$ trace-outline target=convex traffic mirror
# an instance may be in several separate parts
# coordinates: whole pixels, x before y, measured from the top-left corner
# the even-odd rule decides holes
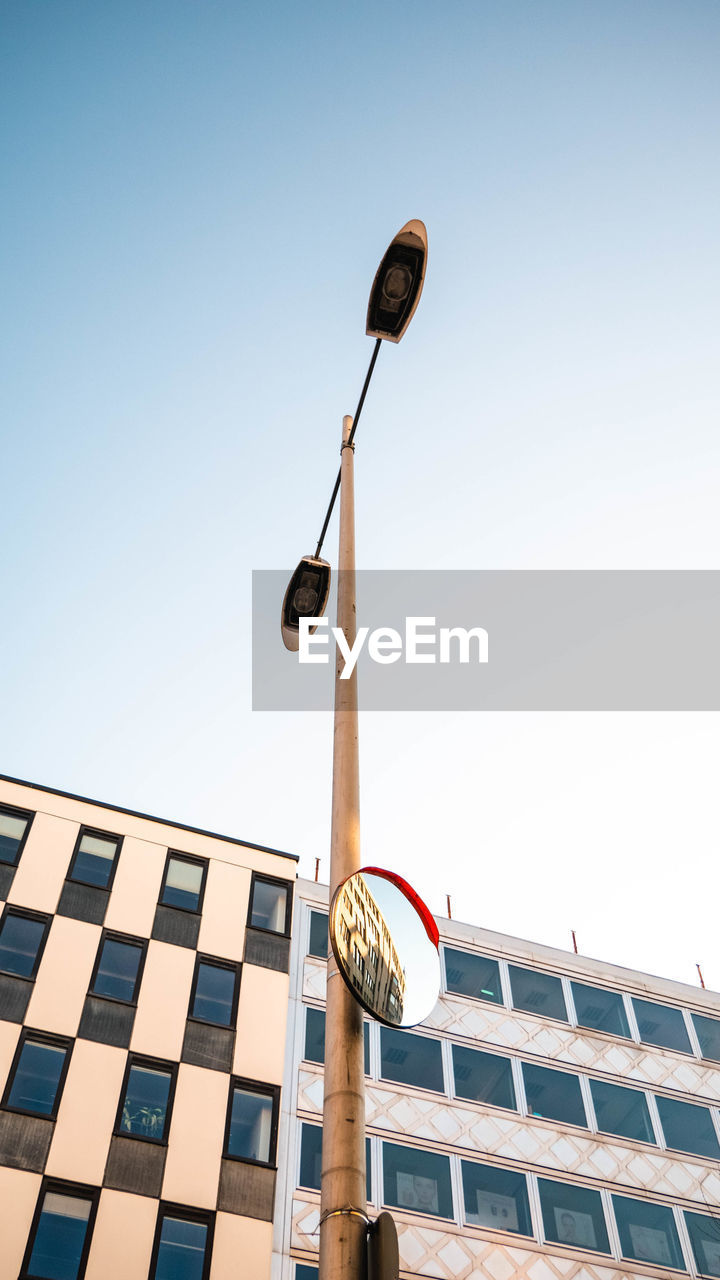
[[[281,623],[282,637],[286,648],[297,653],[299,648],[299,618],[304,617],[321,617],[324,613],[329,595],[331,570],[328,561],[308,555],[303,557],[293,574],[283,600]],[[313,626],[309,633],[316,631]]]
[[[435,1007],[440,989],[439,934],[432,915],[410,885],[394,873],[369,866],[353,874],[340,885],[332,900],[329,921],[330,942],[342,977],[356,999],[374,1018],[391,1027],[409,1027],[421,1023]]]

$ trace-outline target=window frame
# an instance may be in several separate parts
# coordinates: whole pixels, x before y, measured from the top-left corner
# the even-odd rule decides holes
[[[156,1147],[167,1147],[169,1138],[179,1067],[180,1063],[129,1052],[123,1077],[112,1135],[130,1140],[148,1143]],[[137,1134],[122,1128],[122,1117],[129,1084],[130,1075],[133,1066],[171,1075],[170,1080],[163,1133],[162,1138],[155,1138],[149,1135]]]
[[[0,968],[0,973],[27,982],[34,982],[40,965],[53,919],[53,915],[35,911],[6,902],[0,918],[0,935],[7,919],[10,916],[33,920],[45,924],[40,940],[31,973],[27,975],[16,974],[9,970]]]
[[[212,1210],[205,1210],[168,1201],[160,1200],[158,1204],[157,1216],[148,1276],[148,1280],[155,1280],[162,1233],[162,1226],[166,1217],[197,1223],[207,1226],[206,1247],[201,1280],[208,1280],[212,1258],[216,1212]]]
[[[202,1025],[218,1027],[227,1030],[236,1030],[242,972],[242,963],[221,958],[198,952],[196,957],[188,1006],[187,1019]],[[193,1006],[196,997],[200,966],[201,964],[229,971],[234,974],[234,981],[233,994],[231,1005],[231,1020],[227,1023],[214,1021],[200,1016],[193,1013]]]
[[[476,1000],[485,1005],[489,1005],[499,1008],[507,1008],[504,989],[501,963],[499,958],[485,953],[475,952],[465,950],[461,947],[444,943],[442,949],[442,970],[443,994],[460,997],[461,999]],[[480,995],[472,995],[466,992],[461,992],[450,986],[447,963],[448,952],[465,956],[472,960],[488,963],[495,966],[497,973],[499,999],[496,1000],[489,996]]]
[[[124,835],[105,831],[88,826],[81,825],[79,830],[66,876],[66,881],[87,886],[109,894],[111,892],[124,839]],[[107,885],[98,885],[74,875],[74,871],[80,851],[81,840],[87,835],[93,837],[114,841],[116,846],[115,853],[111,865]]]
[[[396,1086],[396,1091],[404,1091],[405,1088],[418,1089],[448,1098],[448,1086],[446,1078],[446,1068],[442,1046],[443,1040],[433,1035],[427,1035],[414,1029],[398,1027],[390,1027],[381,1024],[379,1036],[379,1073],[378,1080],[390,1086]],[[431,1085],[413,1080],[402,1080],[384,1073],[384,1039],[394,1034],[417,1041],[425,1041],[437,1047],[437,1056],[440,1068],[441,1088],[438,1089]],[[407,1055],[411,1055],[413,1049],[409,1048]],[[425,1050],[432,1055],[434,1050]]]
[[[497,1052],[484,1048],[479,1048],[474,1044],[468,1044],[450,1041],[450,1060],[452,1079],[452,1091],[451,1098],[463,1104],[470,1103],[477,1106],[488,1107],[499,1110],[506,1114],[522,1115],[521,1102],[513,1068],[513,1059],[516,1055]],[[509,1077],[510,1089],[513,1099],[513,1106],[507,1106],[494,1102],[467,1096],[459,1090],[456,1070],[455,1049],[479,1055],[480,1057],[497,1059],[506,1064]]]
[[[51,1121],[56,1120],[75,1042],[72,1037],[61,1036],[29,1027],[23,1026],[12,1061],[0,1103],[0,1109],[15,1114],[37,1117]],[[64,1048],[65,1056],[58,1082],[51,1112],[40,1112],[10,1104],[9,1098],[25,1045],[28,1041],[47,1045],[54,1048]]]
[[[293,882],[279,877],[275,877],[253,870],[249,897],[246,927],[273,937],[279,937],[290,938],[293,902]],[[284,888],[286,892],[286,901],[285,922],[283,931],[272,930],[252,922],[254,892],[257,882]]]
[[[561,975],[514,961],[508,961],[508,970],[509,988],[511,1000],[510,1008],[515,1012],[532,1016],[571,1027],[570,1014],[565,986]],[[528,974],[558,983],[563,1007],[565,1011],[564,1016],[549,1013],[542,1008],[527,1007],[518,1003],[518,999],[513,984],[513,974],[515,970],[523,974]]]
[[[158,899],[157,905],[173,911],[181,911],[188,915],[200,917],[202,913],[208,873],[209,860],[198,855],[189,854],[173,849],[168,849]],[[167,880],[170,864],[173,859],[179,861],[202,867],[202,876],[198,899],[198,906],[194,908],[163,902],[163,895],[167,886]]]
[[[12,868],[17,868],[21,858],[37,811],[28,811],[17,806],[0,803],[0,814],[5,814],[11,817],[27,819],[27,825],[18,845],[15,856],[14,861],[8,863],[4,860],[0,860],[0,866],[6,866]]]
[[[231,1074],[228,1093],[228,1100],[222,1150],[222,1159],[227,1159],[264,1168],[277,1170],[277,1147],[280,1105],[281,1086],[237,1076]],[[234,1093],[237,1088],[272,1099],[272,1108],[270,1142],[270,1158],[266,1161],[231,1153],[229,1149]]]
[[[637,1027],[640,1044],[662,1049],[668,1052],[681,1054],[686,1057],[696,1057],[685,1016],[684,1007],[670,1004],[643,996],[632,994],[630,1002]],[[645,1005],[678,1015],[687,1044],[686,1048],[680,1048],[676,1046],[645,1038],[642,1033],[641,1022],[642,1012],[636,1005]]]
[[[574,1070],[565,1070],[552,1066],[548,1066],[545,1061],[534,1061],[530,1059],[520,1059],[520,1074],[525,1105],[525,1116],[532,1121],[538,1120],[553,1125],[566,1126],[574,1130],[584,1130],[592,1132],[590,1124],[587,1102],[582,1083],[584,1073]],[[584,1123],[535,1112],[532,1108],[531,1100],[528,1094],[528,1083],[526,1079],[526,1069],[530,1072],[534,1071],[547,1072],[555,1076],[573,1079],[577,1082],[581,1105],[584,1116]]]
[[[87,1221],[87,1227],[77,1273],[76,1280],[83,1280],[87,1266],[99,1201],[101,1188],[51,1177],[43,1177],[41,1183],[28,1237],[26,1248],[21,1265],[18,1280],[38,1280],[37,1276],[29,1271],[29,1267],[46,1196],[50,1194],[65,1195],[72,1198],[88,1200],[91,1206]]]
[[[116,930],[103,928],[97,950],[87,994],[95,999],[105,1000],[127,1007],[137,1007],[147,954],[149,939],[121,933]],[[104,946],[107,941],[113,941],[135,946],[140,948],[140,956],[132,1000],[126,1000],[121,997],[95,992],[94,987],[98,974]]]

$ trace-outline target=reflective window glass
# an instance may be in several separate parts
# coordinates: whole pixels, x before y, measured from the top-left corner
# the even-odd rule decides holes
[[[322,1129],[321,1125],[303,1124],[301,1128],[301,1140],[299,1185],[320,1191],[321,1183],[322,1151]],[[365,1144],[366,1166],[366,1196],[368,1201],[372,1201],[371,1173],[371,1152],[370,1139],[366,1138]]]
[[[564,1021],[568,1020],[561,980],[552,975],[511,965],[509,966],[513,1003],[515,1008]]]
[[[285,935],[289,885],[278,884],[256,878],[253,883],[251,912],[250,921],[251,926],[260,928]]]
[[[272,1147],[273,1139],[274,1095],[257,1092],[237,1085],[232,1091],[232,1104],[227,1147],[227,1154],[243,1159],[264,1163],[269,1163],[274,1154]]]
[[[643,1142],[656,1143],[653,1131],[646,1097],[642,1092],[591,1078],[590,1085],[599,1131]]]
[[[685,1211],[684,1215],[698,1272],[703,1276],[720,1277],[720,1218]]]
[[[622,1256],[627,1259],[686,1270],[672,1211],[669,1207],[613,1194],[612,1198],[620,1239]]]
[[[22,977],[32,977],[36,970],[47,927],[47,920],[33,918],[7,910],[0,926],[0,970]]]
[[[306,1011],[306,1024],[304,1058],[308,1061],[324,1064],[325,1050],[325,1010],[308,1007]],[[369,1024],[365,1021],[363,1025],[364,1045],[364,1075],[370,1075],[369,1054]]]
[[[572,981],[571,986],[578,1022],[580,1026],[602,1031],[625,1038],[630,1038],[630,1032],[623,1000],[620,993],[590,986]]]
[[[0,810],[0,862],[14,866],[17,863],[30,822],[30,816],[3,806]]]
[[[444,1092],[441,1046],[440,1041],[406,1031],[381,1027],[381,1078],[439,1092]]]
[[[468,1224],[533,1236],[525,1174],[463,1160],[461,1164],[465,1215]]]
[[[691,1048],[689,1038],[681,1010],[633,997],[632,1001],[638,1025],[641,1040],[647,1043],[687,1053],[691,1053]]]
[[[233,1022],[235,989],[237,973],[235,969],[204,961],[199,961],[197,968],[195,991],[192,1007],[191,1016],[218,1025],[231,1026]]]
[[[452,1048],[453,1066],[456,1096],[467,1099],[509,1109],[516,1110],[516,1101],[510,1060],[501,1056],[453,1044]]]
[[[666,1144],[670,1149],[715,1158],[720,1157],[720,1147],[709,1110],[705,1107],[687,1103],[671,1098],[655,1095]]]
[[[92,987],[93,994],[131,1003],[135,997],[140,964],[144,950],[141,945],[107,937],[103,941],[95,978]]]
[[[328,916],[322,912],[310,911],[310,934],[308,954],[323,959],[327,958],[329,949]]]
[[[720,1062],[720,1020],[702,1015],[693,1013],[691,1016],[699,1042],[702,1056],[713,1061]]]
[[[115,837],[84,832],[81,837],[73,861],[70,879],[102,888],[106,888],[110,880],[118,850],[119,840]]]
[[[23,1043],[7,1096],[6,1106],[40,1115],[52,1115],[54,1111],[60,1082],[69,1047],[44,1042],[28,1035]]]
[[[78,1280],[92,1206],[91,1200],[85,1198],[48,1190],[45,1194],[26,1274],[39,1280]]]
[[[449,1219],[454,1218],[450,1173],[449,1157],[436,1153],[383,1142],[384,1201],[389,1205],[415,1213],[441,1217]]]
[[[317,1267],[298,1263],[295,1269],[295,1280],[318,1280],[319,1272]]]
[[[153,1275],[153,1280],[202,1280],[204,1274],[208,1236],[208,1223],[186,1219],[167,1213],[162,1220],[156,1264]]]
[[[168,861],[165,880],[160,900],[163,905],[184,909],[196,912],[200,910],[205,865],[189,861],[178,856],[171,855]]]
[[[498,1004],[503,1004],[499,968],[497,961],[486,957],[445,947],[444,956],[447,991]]]
[[[547,1240],[579,1248],[592,1250],[608,1254],[610,1249],[600,1193],[585,1187],[560,1183],[540,1178],[538,1182],[545,1236]]]
[[[547,1118],[570,1124],[587,1127],[587,1123],[579,1079],[569,1073],[522,1062],[522,1068],[529,1115]]]
[[[134,1063],[130,1068],[119,1128],[121,1133],[160,1142],[167,1137],[167,1117],[172,1077],[170,1070],[154,1068]]]

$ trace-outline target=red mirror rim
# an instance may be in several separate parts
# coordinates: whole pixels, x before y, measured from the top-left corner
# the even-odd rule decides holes
[[[402,893],[415,909],[420,917],[428,937],[435,949],[439,950],[439,932],[434,919],[428,907],[409,883],[396,873],[374,866],[365,866],[352,874],[373,874],[385,879],[394,884]]]

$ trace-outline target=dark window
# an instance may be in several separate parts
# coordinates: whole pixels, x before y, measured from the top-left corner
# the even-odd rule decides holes
[[[666,1143],[669,1149],[715,1158],[720,1158],[720,1147],[709,1110],[702,1106],[690,1104],[671,1098],[655,1095]]]
[[[290,910],[291,904],[290,885],[285,881],[277,881],[254,875],[252,885],[249,918],[248,922],[250,926],[287,936],[290,930]]]
[[[311,910],[310,917],[310,935],[308,951],[309,955],[324,959],[328,956],[329,945],[328,924],[328,918],[326,914]]]
[[[295,1280],[318,1280],[319,1274],[318,1268],[313,1266],[297,1263],[295,1270]]]
[[[568,1021],[561,981],[558,977],[512,965],[509,966],[513,1003],[515,1008],[564,1021]]]
[[[301,1124],[301,1141],[299,1185],[320,1191],[321,1185],[322,1138],[322,1126],[313,1124]],[[366,1137],[365,1144],[366,1170],[366,1197],[368,1201],[372,1201],[371,1169],[371,1150],[370,1139]]]
[[[381,1063],[380,1074],[383,1079],[444,1093],[444,1086],[441,1047],[440,1041],[405,1031],[381,1027]]]
[[[681,1010],[665,1006],[633,997],[632,1001],[639,1028],[640,1039],[650,1044],[675,1050],[686,1053],[691,1053],[690,1041]]]
[[[513,1110],[517,1109],[510,1059],[454,1044],[452,1050],[456,1097],[467,1099]]]
[[[587,1127],[587,1121],[578,1077],[568,1073],[523,1062],[522,1068],[529,1115],[547,1118],[569,1124]]]
[[[50,924],[50,917],[26,913],[16,909],[6,908],[0,927],[0,970],[19,976],[29,978],[34,976],[39,965]]]
[[[50,1183],[44,1183],[34,1219],[27,1250],[21,1271],[22,1277],[32,1277],[36,1280],[79,1280],[84,1275],[97,1202],[98,1193],[86,1188],[75,1188],[67,1184]]]
[[[190,1017],[210,1023],[228,1027],[235,1025],[236,1020],[239,989],[238,982],[239,974],[237,965],[227,964],[202,957],[197,958],[190,1004]]]
[[[26,1030],[22,1033],[2,1102],[3,1107],[32,1114],[55,1117],[69,1060],[70,1041]]]
[[[467,1224],[533,1236],[525,1174],[462,1160],[461,1164],[465,1213]]]
[[[145,952],[145,943],[138,941],[132,941],[112,935],[105,935],[102,939],[91,987],[92,994],[130,1003],[135,1001],[141,975]]]
[[[279,1102],[279,1089],[271,1086],[265,1086],[252,1082],[238,1081],[232,1083],[226,1133],[225,1154],[235,1158],[263,1164],[273,1164],[275,1157]]]
[[[647,1143],[656,1143],[646,1098],[642,1092],[591,1078],[590,1084],[593,1102],[599,1131]]]
[[[547,1240],[578,1248],[609,1254],[610,1249],[600,1193],[585,1187],[569,1185],[542,1179],[538,1180],[545,1236]]]
[[[631,1038],[626,1012],[621,994],[572,981],[571,986],[579,1026],[606,1032],[610,1034],[626,1038]]]
[[[451,992],[498,1004],[503,1003],[500,981],[499,967],[497,961],[478,955],[464,952],[444,947],[444,954],[447,989]]]
[[[30,827],[32,819],[34,815],[26,811],[6,806],[0,806],[0,862],[7,865],[16,866],[20,858]]]
[[[150,1272],[150,1280],[205,1280],[209,1272],[212,1243],[214,1216],[210,1214],[201,1214],[179,1207],[161,1204]]]
[[[699,1042],[702,1056],[713,1061],[720,1062],[720,1020],[702,1015],[693,1013],[691,1016]]]
[[[384,1200],[389,1205],[415,1213],[424,1214],[450,1219],[454,1218],[449,1161],[449,1156],[383,1142]]]
[[[159,901],[163,905],[197,913],[201,910],[205,882],[207,871],[207,862],[171,852],[167,860]]]
[[[168,1063],[156,1063],[152,1059],[130,1059],[123,1090],[122,1101],[116,1125],[116,1133],[154,1142],[167,1142],[174,1088],[176,1068]]]
[[[619,1232],[622,1256],[627,1259],[686,1270],[672,1211],[669,1207],[620,1196],[613,1195],[612,1200]]]
[[[306,1013],[306,1027],[304,1056],[305,1060],[323,1064],[325,1056],[325,1010],[308,1007]],[[369,1026],[366,1021],[363,1025],[364,1051],[364,1075],[370,1075],[369,1054]]]
[[[101,888],[109,888],[113,880],[121,838],[116,836],[81,828],[72,859],[68,879]]]
[[[703,1215],[686,1211],[684,1215],[698,1272],[703,1276],[720,1277],[720,1218]]]

